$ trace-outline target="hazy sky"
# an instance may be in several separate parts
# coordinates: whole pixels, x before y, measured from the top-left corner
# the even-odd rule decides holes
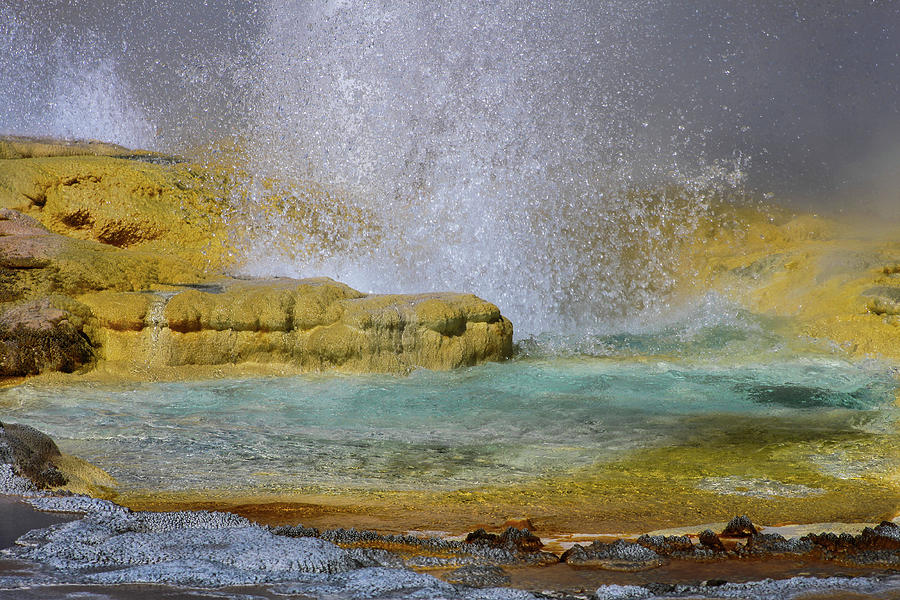
[[[713,129],[712,137],[723,151],[729,147],[743,147],[752,156],[758,181],[797,192],[828,191],[856,185],[864,171],[900,169],[900,161],[893,156],[893,169],[875,164],[900,152],[897,135],[900,131],[900,3],[893,1],[775,1],[739,2],[710,0],[686,3],[693,7],[666,10],[664,42],[650,51],[650,60],[667,81],[661,104],[663,111],[675,105],[688,106],[698,121]]]
[[[630,31],[636,50],[627,67],[639,85],[625,92],[652,134],[656,127],[662,133],[678,123],[703,134],[707,155],[727,157],[737,152],[751,157],[751,182],[760,188],[802,196],[837,195],[847,202],[847,191],[891,193],[900,167],[900,60],[900,2],[803,0],[788,1],[702,0],[671,2],[650,0],[635,3],[646,7],[646,18]],[[254,62],[254,53],[266,31],[266,3],[236,0],[184,1],[0,0],[0,51],[0,129],[25,129],[48,121],[48,96],[68,93],[58,73],[88,65],[97,70],[104,59],[128,93],[128,102],[136,105],[162,146],[182,146],[219,137],[240,128],[247,102],[253,102],[254,70],[263,67]],[[589,19],[580,28],[600,27]],[[120,119],[114,109],[106,121]],[[600,9],[593,18],[604,18]]]

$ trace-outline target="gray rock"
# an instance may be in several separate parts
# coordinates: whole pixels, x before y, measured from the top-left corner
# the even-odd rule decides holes
[[[795,555],[801,555],[810,552],[813,548],[813,544],[808,538],[793,538],[787,539],[778,534],[770,533],[772,534],[759,534],[749,537],[745,545],[738,549],[738,554],[760,557],[782,555],[788,554]]]
[[[728,537],[732,538],[739,537],[750,537],[758,534],[759,532],[750,519],[746,516],[735,516],[726,526],[720,535],[723,537]]]
[[[49,297],[14,304],[0,315],[0,376],[20,376],[33,375],[48,371],[72,372],[93,361],[93,349],[80,327],[76,326],[72,314],[54,307]]]
[[[86,496],[76,495],[63,496],[51,495],[45,493],[26,498],[26,502],[36,509],[49,512],[79,513],[83,514],[94,513],[129,513],[129,510],[106,500],[97,499]]]
[[[9,465],[0,465],[0,492],[21,488],[31,496],[27,500],[41,509],[85,512],[86,516],[80,520],[28,532],[17,541],[17,546],[0,551],[0,557],[16,559],[36,566],[42,577],[28,584],[82,586],[94,585],[159,584],[209,589],[224,586],[261,585],[274,593],[300,594],[316,598],[408,598],[462,600],[530,600],[534,596],[521,590],[477,589],[452,584],[402,568],[405,564],[401,556],[375,547],[344,550],[321,538],[275,535],[272,530],[251,524],[247,519],[228,513],[189,511],[162,513],[134,512],[112,503],[79,496],[57,496],[36,489],[30,482],[15,475]],[[330,536],[345,539],[382,539],[377,533],[336,529]],[[463,546],[458,542],[409,538],[429,547]],[[0,586],[17,586],[23,583],[13,577],[0,576]],[[288,529],[294,534],[310,532],[298,527]]]
[[[594,595],[594,600],[624,600],[649,598],[653,595],[649,590],[643,587],[634,585],[620,585],[612,584],[599,587]]]
[[[331,576],[317,583],[308,583],[302,582],[286,585],[271,586],[274,592],[281,594],[301,594],[319,598],[338,598],[351,600],[372,599],[467,600],[534,600],[535,596],[525,591],[499,588],[475,589],[449,584],[432,576],[411,571],[380,568],[367,568]]]
[[[611,543],[605,543],[597,541],[586,547],[577,544],[565,552],[559,560],[572,565],[587,566],[593,566],[609,570],[624,571],[639,571],[660,567],[664,562],[663,558],[652,550],[637,543],[618,540]]]
[[[646,534],[641,536],[637,539],[637,543],[663,556],[670,556],[675,555],[680,556],[693,555],[695,550],[694,545],[688,536],[663,536],[659,535],[651,536]]]
[[[720,553],[726,552],[725,548],[718,536],[710,529],[707,529],[699,534],[699,539],[701,546],[713,552]]]
[[[0,463],[11,465],[14,473],[29,479],[39,488],[56,487],[64,485],[68,482],[65,477],[51,461],[61,455],[59,449],[50,437],[27,425],[0,423]]]
[[[353,548],[348,550],[351,557],[355,560],[363,567],[375,567],[402,568],[410,565],[397,554],[381,548]]]
[[[365,598],[412,598],[459,597],[457,590],[451,585],[432,576],[411,571],[376,567],[359,569],[327,578],[319,582],[299,582],[272,588],[280,594],[302,594],[316,597]]]
[[[702,586],[676,585],[674,592],[663,597],[698,597],[714,599],[767,600],[775,598],[782,600],[790,600],[814,593],[830,592],[837,597],[840,592],[851,592],[869,594],[882,594],[886,591],[900,589],[900,580],[887,580],[870,577],[859,577],[855,578],[833,577],[820,578],[810,577],[795,577],[781,580],[768,579],[742,583],[726,583],[714,587]],[[603,599],[653,597],[649,592],[646,596],[630,596],[609,594],[601,595],[601,587],[596,597]]]
[[[123,511],[91,513],[81,520],[30,532],[18,540],[21,545],[6,551],[11,557],[45,564],[77,582],[83,581],[121,583],[128,581],[216,586],[290,580],[299,573],[337,573],[360,566],[347,552],[326,541],[313,538],[290,538],[274,535],[260,527],[250,525],[245,519],[225,513],[188,512],[170,513],[135,513]]]
[[[30,480],[15,474],[12,464],[6,463],[0,460],[0,494],[29,497],[40,493],[37,487]]]
[[[498,565],[517,564],[527,564],[536,565],[557,563],[559,559],[556,555],[535,550],[523,551],[520,547],[537,548],[540,540],[525,530],[512,530],[520,531],[520,535],[512,534],[509,529],[501,535],[484,534],[490,536],[483,544],[480,539],[476,542],[460,542],[443,540],[438,538],[421,538],[413,536],[384,535],[371,531],[351,529],[334,529],[319,532],[314,536],[338,544],[385,544],[405,546],[417,550],[419,555],[406,561],[407,566],[426,567],[435,567],[461,565],[477,563]],[[295,528],[272,528],[272,532],[280,535],[295,536],[313,535],[315,530],[299,526]],[[422,556],[421,553],[434,553],[442,556]]]

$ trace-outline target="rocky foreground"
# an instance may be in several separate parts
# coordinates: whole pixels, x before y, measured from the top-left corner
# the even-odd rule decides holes
[[[60,453],[51,439],[31,427],[0,423],[0,494],[17,496],[41,511],[76,513],[82,517],[24,533],[12,547],[0,550],[0,561],[14,561],[12,570],[0,568],[0,598],[59,597],[83,591],[110,593],[117,585],[162,584],[156,595],[178,589],[194,594],[203,589],[229,589],[216,597],[401,598],[487,600],[545,598],[787,598],[821,591],[879,593],[900,588],[890,573],[900,567],[900,526],[887,521],[858,535],[812,534],[790,539],[762,531],[745,517],[736,517],[719,533],[708,530],[689,536],[644,535],[636,539],[575,545],[561,554],[548,553],[541,539],[527,529],[510,527],[498,534],[477,530],[461,541],[343,529],[319,530],[301,526],[263,527],[234,514],[204,511],[136,512],[107,501],[55,491],[71,483],[74,472],[60,461]],[[867,567],[867,577],[802,577],[741,583],[713,580],[696,583],[647,583],[643,585],[602,585],[594,592],[530,591],[508,587],[517,568],[547,568],[558,564],[622,573],[650,571],[672,564],[781,560],[831,562],[847,567]],[[122,597],[135,590],[123,587]],[[440,577],[421,572],[429,569]]]
[[[512,350],[512,325],[494,305],[469,294],[367,295],[329,279],[234,279],[223,274],[230,254],[228,235],[221,216],[226,207],[227,177],[167,157],[106,144],[0,137],[0,376],[26,376],[51,371],[69,372],[113,365],[122,371],[191,365],[284,364],[303,370],[340,370],[354,372],[404,372],[413,368],[448,369],[508,357]]]

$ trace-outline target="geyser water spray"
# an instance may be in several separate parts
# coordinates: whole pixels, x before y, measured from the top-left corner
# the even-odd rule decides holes
[[[672,285],[671,261],[660,260],[676,230],[687,237],[708,207],[707,192],[726,182],[703,163],[702,136],[677,123],[664,142],[651,149],[651,127],[637,105],[644,90],[643,76],[630,70],[630,59],[642,52],[656,7],[650,2],[573,2],[560,6],[519,0],[486,4],[424,5],[416,2],[284,3],[271,9],[258,59],[263,68],[253,104],[249,142],[253,171],[288,180],[307,179],[332,185],[341,201],[356,206],[377,234],[337,253],[323,253],[298,259],[270,253],[271,244],[250,246],[245,272],[253,274],[331,275],[365,290],[411,292],[444,289],[472,291],[499,304],[524,332],[602,327],[617,319],[659,309]],[[684,187],[679,197],[638,198],[634,189],[663,183]],[[260,228],[276,238],[299,234],[276,216]],[[652,136],[660,134],[662,125],[654,122]]]
[[[879,133],[900,124],[896,102],[900,65],[891,41],[900,25],[897,5],[885,1],[852,8],[809,1],[760,5],[709,0],[678,6],[656,0],[549,3],[520,0],[442,5],[404,1],[136,2],[58,0],[37,4],[7,0],[0,7],[0,132],[89,137],[221,162],[226,145],[249,176],[230,200],[246,275],[328,275],[370,292],[464,289],[495,301],[516,324],[520,335],[545,331],[609,331],[653,322],[671,309],[679,249],[710,216],[715,198],[741,197],[746,175],[752,188],[795,193],[821,205],[825,192],[873,189],[866,181],[886,182],[898,155]],[[867,164],[850,177],[848,153]],[[283,199],[273,210],[272,193]],[[868,160],[866,148],[880,149]]]

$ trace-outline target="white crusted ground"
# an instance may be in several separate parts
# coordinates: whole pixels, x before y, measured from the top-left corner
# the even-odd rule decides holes
[[[0,573],[0,598],[36,597],[47,598],[69,598],[68,592],[55,591],[59,585],[111,585],[145,583],[185,586],[185,591],[233,586],[260,585],[277,597],[301,597],[318,599],[527,600],[536,598],[527,592],[505,588],[475,589],[447,583],[431,576],[406,569],[363,565],[364,555],[358,551],[348,551],[319,538],[277,536],[241,517],[226,513],[191,511],[162,513],[134,512],[113,503],[81,496],[58,496],[36,489],[29,481],[15,475],[9,465],[0,465],[0,494],[20,496],[39,510],[83,513],[85,518],[26,533],[13,548],[0,550],[0,558],[22,559],[35,566],[30,575]],[[789,599],[813,592],[844,590],[876,597],[888,590],[900,590],[900,576],[890,580],[871,578],[798,578],[729,584],[713,587],[679,586],[660,596],[641,586],[604,586],[595,591],[595,600],[612,600],[692,597],[696,598]],[[222,591],[222,598],[259,597],[230,590]]]
[[[452,585],[434,577],[399,568],[365,567],[354,557],[360,556],[319,538],[277,536],[241,517],[226,513],[191,511],[162,513],[134,512],[109,502],[80,496],[56,496],[35,489],[30,482],[14,475],[9,465],[0,465],[0,494],[18,495],[40,510],[85,513],[82,519],[28,532],[18,539],[16,546],[0,551],[0,558],[12,558],[36,564],[42,574],[37,579],[13,575],[0,575],[0,594],[35,585],[157,583],[201,588],[269,584],[275,594],[301,594],[308,597],[360,599],[401,598],[479,600],[526,600],[534,597],[525,592],[500,588],[481,590]]]
[[[831,591],[836,593],[871,594],[872,598],[882,597],[889,590],[900,591],[900,577],[889,580],[866,577],[847,578],[841,577],[818,578],[810,577],[796,577],[782,580],[768,579],[743,583],[728,583],[713,587],[680,585],[670,592],[657,596],[645,587],[629,585],[624,586],[616,585],[601,586],[595,593],[594,600],[651,600],[669,598],[733,599],[748,600],[790,600],[811,594]]]

